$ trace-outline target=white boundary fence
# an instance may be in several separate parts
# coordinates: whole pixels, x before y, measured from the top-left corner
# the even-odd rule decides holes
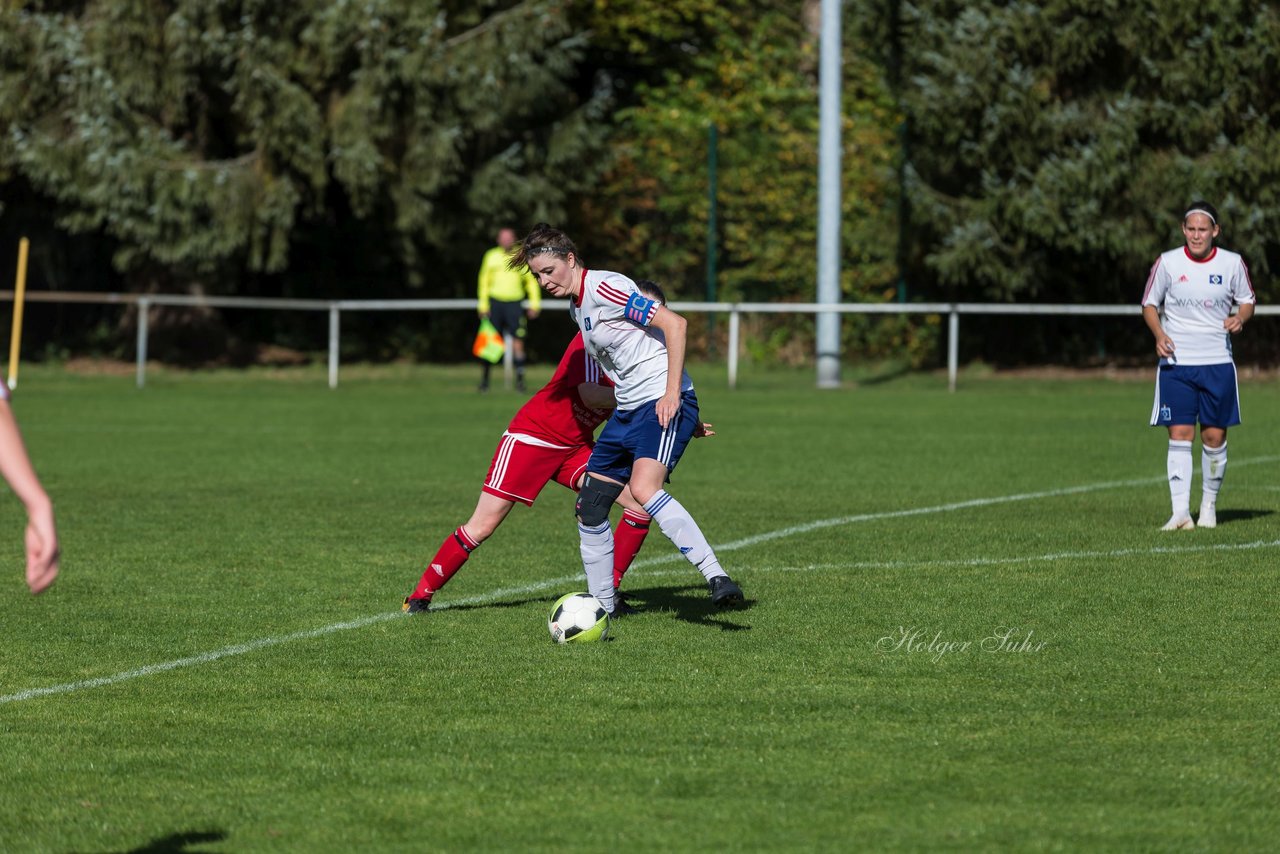
[[[672,301],[671,308],[684,313],[717,313],[729,315],[727,366],[729,388],[736,388],[740,347],[741,315],[762,313],[813,314],[911,314],[944,315],[948,318],[947,344],[948,390],[956,390],[961,315],[1128,316],[1140,323],[1140,308],[1136,305],[1011,304],[991,303],[748,303]],[[329,312],[328,381],[330,388],[338,387],[341,312],[372,311],[476,311],[475,299],[399,300],[322,300],[73,292],[27,291],[24,298],[29,302],[136,305],[138,312],[136,371],[138,388],[145,387],[149,309],[153,306],[167,306]],[[568,309],[567,300],[546,300],[543,309]],[[1280,314],[1280,307],[1259,306],[1256,315]],[[0,300],[13,301],[13,291],[0,291]]]

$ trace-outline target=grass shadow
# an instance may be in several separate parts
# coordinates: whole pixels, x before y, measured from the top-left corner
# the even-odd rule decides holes
[[[854,386],[873,386],[893,381],[912,373],[912,368],[908,362],[888,362],[873,369],[864,375],[854,376]]]
[[[1218,509],[1216,516],[1219,525],[1226,523],[1239,522],[1273,515],[1276,511],[1269,509]]]
[[[129,849],[121,854],[199,854],[200,849],[192,847],[208,843],[223,842],[227,837],[227,833],[219,829],[209,831],[191,831],[175,833],[154,840],[141,846]]]
[[[754,600],[748,599],[740,607],[727,609],[717,607],[710,602],[705,585],[687,585],[679,587],[652,587],[628,589],[623,587],[627,602],[640,611],[639,618],[648,614],[670,612],[678,619],[691,623],[716,627],[723,631],[748,631],[750,626],[727,619],[728,615],[743,613],[754,606]]]
[[[709,601],[705,585],[695,584],[678,587],[625,588],[624,593],[628,602],[639,610],[638,619],[652,613],[671,613],[678,619],[692,623],[717,627],[723,631],[746,631],[751,627],[725,619],[727,615],[741,613],[754,606],[754,600],[748,599],[738,608],[718,608]],[[442,602],[428,610],[426,616],[435,611],[465,611],[518,608],[532,604],[542,603],[549,607],[560,595],[536,595],[486,602],[464,602],[457,604]],[[405,616],[422,617],[422,613]]]
[[[507,599],[488,602],[463,602],[455,605],[446,601],[437,604],[433,603],[428,609],[428,613],[435,611],[457,611],[461,612],[475,610],[502,609],[522,607],[526,605],[545,601],[549,607],[559,596],[550,597],[545,596],[533,596],[516,599]]]

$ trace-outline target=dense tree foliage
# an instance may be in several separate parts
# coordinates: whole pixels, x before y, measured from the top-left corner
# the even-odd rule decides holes
[[[605,249],[690,299],[706,294],[710,126],[717,128],[717,297],[722,300],[769,301],[814,300],[816,279],[818,84],[818,5],[768,0],[684,0],[663,4],[659,15],[648,0],[598,1],[600,46],[616,53],[605,58],[616,69],[630,68],[638,79],[633,96],[620,111],[609,143],[613,166],[597,192],[583,201],[587,218],[606,238]],[[842,142],[844,147],[842,288],[846,299],[880,301],[895,295],[897,282],[896,131],[899,120],[882,74],[851,38],[844,57]],[[752,337],[774,357],[785,344],[793,354],[808,357],[812,347],[812,318],[772,318],[767,322],[774,344]],[[902,347],[910,325],[895,321],[864,323],[858,318],[845,321],[852,345]]]
[[[794,2],[708,1],[686,4],[703,32],[670,33],[666,21],[613,17],[614,26],[627,28],[611,38],[627,43],[642,35],[666,48],[650,58],[659,70],[638,87],[634,103],[621,111],[611,142],[616,166],[594,203],[610,220],[611,235],[625,256],[666,278],[700,286],[708,222],[708,128],[718,127],[718,192],[723,290],[730,299],[760,299],[812,295],[816,268],[817,158],[818,106],[817,102],[816,33],[808,31]],[[893,215],[884,216],[893,186],[894,109],[875,69],[851,52],[846,64],[844,141],[846,145],[845,240],[852,263],[847,265],[846,292],[859,295],[893,280]],[[679,66],[668,58],[676,48],[687,58]],[[680,4],[667,7],[669,16]]]
[[[578,166],[598,149],[609,93],[575,89],[585,39],[571,24],[563,4],[552,2],[478,3],[462,0],[92,0],[80,3],[33,3],[4,11],[0,36],[0,169],[28,183],[57,207],[58,225],[72,233],[101,233],[114,241],[116,266],[138,287],[159,269],[167,280],[198,279],[214,289],[238,289],[246,276],[310,267],[309,287],[355,296],[364,288],[418,284],[459,255],[473,256],[498,223],[516,217],[561,217],[568,194],[591,184],[595,174]]]
[[[592,263],[656,278],[685,300],[704,295],[708,244],[708,128],[718,128],[717,297],[734,300],[809,300],[815,293],[818,0],[296,0],[17,0],[0,5],[0,237],[36,236],[37,274],[50,287],[210,291],[295,296],[457,296],[472,293],[476,263],[497,225],[548,220],[568,225]],[[1261,0],[1208,0],[1192,7],[1170,1],[845,0],[843,293],[848,300],[933,299],[1101,302],[1132,301],[1154,254],[1178,242],[1178,213],[1195,196],[1215,201],[1224,215],[1224,243],[1244,253],[1263,292],[1280,256],[1280,97],[1280,12]],[[859,352],[931,352],[931,332],[913,321],[845,319],[845,344]],[[777,319],[754,331],[768,355],[811,353],[809,321]],[[424,350],[394,317],[384,323],[376,356]],[[1058,341],[1042,336],[1036,345],[1050,353]]]
[[[1216,0],[1190,5],[1169,0],[1054,0],[1038,2],[889,1],[869,4],[874,14],[860,19],[883,36],[885,65],[897,68],[898,94],[907,117],[913,279],[956,297],[975,300],[1127,301],[1131,300],[1155,254],[1180,242],[1179,214],[1195,197],[1213,200],[1224,215],[1224,242],[1245,253],[1256,272],[1265,276],[1280,258],[1280,195],[1275,188],[1280,172],[1280,15],[1273,4],[1246,0]]]

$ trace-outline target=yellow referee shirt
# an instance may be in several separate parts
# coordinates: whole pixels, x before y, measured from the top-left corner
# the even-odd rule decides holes
[[[486,252],[482,260],[478,280],[478,312],[488,313],[490,299],[513,302],[521,301],[527,297],[529,301],[528,308],[534,311],[540,311],[540,288],[535,277],[527,270],[519,271],[508,269],[509,256],[503,248],[496,246]]]

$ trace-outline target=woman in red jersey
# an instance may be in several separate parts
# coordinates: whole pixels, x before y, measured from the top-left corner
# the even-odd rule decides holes
[[[402,608],[410,612],[426,611],[433,596],[461,567],[473,551],[499,527],[517,501],[531,507],[543,487],[552,481],[575,491],[580,487],[592,448],[594,430],[607,419],[614,404],[611,384],[585,350],[581,336],[577,334],[568,346],[551,380],[534,394],[512,419],[494,454],[481,494],[471,518],[444,540]],[[626,510],[618,531],[628,549],[619,549],[618,560],[631,561],[648,531],[649,518],[627,493],[618,500]]]

